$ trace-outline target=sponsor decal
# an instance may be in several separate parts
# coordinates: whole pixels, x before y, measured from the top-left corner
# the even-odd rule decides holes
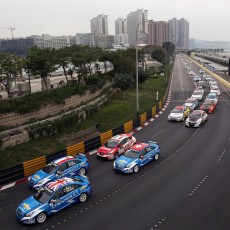
[[[37,179],[41,179],[39,175],[35,174],[37,175],[34,175],[34,178]]]
[[[24,209],[29,210],[31,209],[29,205],[30,204],[24,203],[22,205]]]

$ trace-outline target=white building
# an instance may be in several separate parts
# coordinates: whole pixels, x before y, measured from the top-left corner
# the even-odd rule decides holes
[[[34,41],[34,45],[40,48],[53,48],[57,49],[65,47],[70,46],[70,36],[51,36],[48,34],[43,34],[42,36],[34,35],[31,36],[31,37]]]
[[[98,15],[98,16],[90,20],[92,21],[90,21],[91,27],[91,33],[95,35],[95,36],[102,35],[108,35],[108,16],[106,15]]]
[[[94,38],[94,34],[90,33],[77,33],[76,36],[76,44],[81,45],[85,45],[94,46],[95,44]]]
[[[128,40],[127,27],[127,19],[122,18],[118,18],[115,22],[115,44],[119,45],[120,44],[128,44]]]
[[[134,46],[139,43],[145,43],[146,45],[146,39],[148,32],[148,22],[142,23],[141,22],[147,21],[148,19],[148,11],[146,10],[140,9],[127,15],[127,31],[129,42],[130,45]],[[142,24],[139,24],[140,22]],[[141,39],[143,38],[144,40]],[[138,29],[137,27],[138,25]]]

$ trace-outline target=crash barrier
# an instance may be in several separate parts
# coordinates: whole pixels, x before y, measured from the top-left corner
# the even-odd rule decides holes
[[[155,106],[148,111],[118,127],[112,130],[103,133],[98,136],[84,142],[81,142],[66,148],[66,149],[44,156],[31,160],[24,162],[21,164],[8,169],[0,170],[0,185],[4,185],[30,175],[42,168],[48,163],[59,157],[66,156],[73,156],[79,153],[87,153],[91,151],[96,149],[108,141],[112,136],[123,133],[128,133],[139,126],[145,123],[150,118],[155,116],[157,112],[161,109],[166,100],[166,96],[164,96],[160,102]]]
[[[195,60],[190,58],[190,60],[191,60],[197,65],[201,68],[205,70],[205,72],[206,72],[218,80],[223,84],[229,88],[230,88],[230,83],[219,76],[206,68]]]

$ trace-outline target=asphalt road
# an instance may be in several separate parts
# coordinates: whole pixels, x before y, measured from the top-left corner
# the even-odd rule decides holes
[[[230,99],[227,93],[223,92],[219,97],[220,101],[214,114],[208,115],[208,121],[200,128],[186,128],[184,122],[178,123],[167,122],[167,117],[171,109],[177,105],[182,105],[191,94],[195,87],[193,81],[189,78],[186,67],[182,61],[181,57],[177,56],[173,72],[170,103],[165,112],[143,129],[135,134],[136,139],[140,142],[151,140],[159,142],[161,149],[161,155],[159,160],[151,163],[140,169],[137,174],[123,175],[116,173],[113,169],[113,162],[98,160],[95,155],[89,156],[90,168],[88,173],[92,186],[92,195],[85,203],[72,206],[48,218],[44,224],[40,225],[26,226],[21,224],[16,220],[15,213],[16,208],[20,202],[31,194],[28,184],[24,183],[0,192],[0,223],[1,229],[67,229],[88,230],[92,229],[113,230],[117,229],[122,230],[130,229],[135,230],[207,230],[230,230],[230,182],[229,178],[230,172],[230,122],[229,118],[230,110]],[[193,71],[198,73],[199,68],[189,63]]]

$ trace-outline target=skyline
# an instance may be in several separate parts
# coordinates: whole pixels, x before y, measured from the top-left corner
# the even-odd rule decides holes
[[[176,19],[185,18],[189,23],[190,29],[189,34],[189,38],[211,41],[230,41],[230,31],[227,30],[230,19],[230,15],[228,11],[230,4],[227,0],[222,0],[221,5],[213,0],[205,0],[201,2],[197,0],[185,3],[181,0],[153,2],[146,0],[139,1],[135,0],[126,0],[120,4],[119,1],[112,0],[108,2],[104,0],[97,2],[89,0],[78,2],[71,0],[48,0],[50,1],[41,0],[32,4],[30,0],[2,0],[1,6],[0,23],[0,27],[11,27],[15,28],[13,34],[15,38],[34,35],[49,34],[53,36],[70,35],[74,36],[78,33],[85,33],[90,32],[90,20],[100,14],[104,14],[108,16],[109,34],[115,35],[115,21],[119,18],[126,18],[128,14],[139,9],[143,9],[148,11],[148,20],[152,19],[155,21],[167,21],[175,17]],[[0,38],[11,38],[11,34],[10,30],[0,28]]]

